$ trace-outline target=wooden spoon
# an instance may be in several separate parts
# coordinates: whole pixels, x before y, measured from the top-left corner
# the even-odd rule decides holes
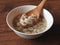
[[[46,1],[47,0],[42,0],[41,2],[35,9],[31,10],[25,14],[31,16],[33,14],[37,16],[37,20],[38,19],[42,11],[44,5]]]
[[[42,0],[41,3],[35,8],[33,10],[31,10],[29,12],[25,13],[25,16],[23,15],[21,16],[20,22],[23,26],[26,26],[27,25],[27,22],[22,22],[21,19],[25,18],[26,19],[25,17],[28,16],[28,17],[31,16],[32,14],[34,14],[36,18],[33,21],[32,20],[30,22],[32,21],[32,22],[34,21],[37,22],[37,20],[39,19],[40,16],[44,5],[45,4],[46,0]],[[32,25],[33,23],[31,25]],[[30,25],[28,24],[28,25]],[[27,19],[28,19],[28,18]]]

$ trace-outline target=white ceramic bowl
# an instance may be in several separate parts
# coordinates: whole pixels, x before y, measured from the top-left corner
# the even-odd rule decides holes
[[[53,23],[53,16],[52,15],[48,10],[44,9],[43,10],[43,14],[47,22],[47,26],[46,29],[41,32],[33,34],[26,34],[18,31],[13,28],[13,24],[12,23],[14,18],[19,14],[24,13],[36,7],[37,6],[31,5],[23,5],[25,6],[20,6],[13,9],[9,12],[6,18],[6,21],[8,25],[18,36],[28,39],[32,39],[36,38],[40,36],[45,32],[47,31],[52,27]]]

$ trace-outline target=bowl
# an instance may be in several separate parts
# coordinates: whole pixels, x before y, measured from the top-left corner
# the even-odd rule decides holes
[[[43,33],[47,31],[52,27],[53,23],[53,16],[52,15],[48,10],[44,9],[43,10],[43,15],[47,22],[47,24],[46,29],[38,33],[32,34],[28,34],[17,31],[13,26],[13,22],[12,24],[14,18],[19,14],[21,14],[29,11],[30,10],[31,10],[37,7],[38,6],[30,5],[22,5],[24,6],[19,6],[13,9],[7,14],[6,21],[8,26],[19,36],[23,38],[30,39],[34,39],[40,37]]]

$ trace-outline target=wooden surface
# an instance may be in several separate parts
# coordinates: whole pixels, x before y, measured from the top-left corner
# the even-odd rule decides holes
[[[54,24],[50,30],[45,33],[40,37],[36,39],[32,40],[24,39],[18,36],[7,26],[6,21],[6,17],[8,12],[12,9],[18,6],[23,5],[35,5],[39,4],[40,0],[0,0],[0,45],[60,45],[60,0],[48,0],[46,3],[45,8],[47,9],[53,14],[54,18]]]

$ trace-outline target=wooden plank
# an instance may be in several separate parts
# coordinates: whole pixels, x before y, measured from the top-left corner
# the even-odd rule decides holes
[[[24,39],[18,36],[7,26],[6,21],[6,17],[9,11],[18,6],[23,5],[30,5],[28,4],[33,5],[38,5],[39,4],[41,0],[0,0],[0,45],[60,45],[60,19],[59,21],[60,17],[60,0],[48,0],[46,3],[45,8],[51,12],[53,14],[54,18],[54,24],[52,28],[48,31],[42,35],[42,36],[37,39],[33,40],[30,40]]]
[[[59,41],[55,41],[53,42],[54,41],[50,42],[47,43],[47,40],[46,42],[44,41],[38,41],[34,40],[36,41],[30,40],[29,41],[29,42],[25,40],[26,41],[20,40],[22,41],[18,40],[12,40],[14,41],[9,41],[0,43],[0,45],[51,45],[51,44],[55,45],[59,45],[60,44]]]
[[[59,17],[60,17],[60,1],[47,1],[47,2],[45,6],[46,9],[48,9],[53,15],[55,20],[55,24],[60,24]],[[29,3],[28,2],[17,2],[15,1],[15,3],[13,3],[13,1],[11,3],[4,4],[3,6],[0,6],[1,9],[0,9],[0,12],[3,12],[3,14],[0,14],[1,16],[0,17],[3,15],[5,16],[3,18],[5,18],[6,15],[5,14],[6,11],[9,11],[15,7],[16,7],[21,5],[31,4],[32,5],[33,4],[33,5],[37,5],[39,3],[39,1],[36,1],[36,2],[29,2]],[[1,21],[1,22],[3,22]],[[5,11],[5,12],[4,11]],[[6,14],[7,14],[7,13]],[[2,20],[2,19],[1,19]],[[5,19],[4,20],[5,20]]]
[[[14,45],[12,44],[17,45],[37,45],[35,44],[40,45],[50,45],[53,44],[53,45],[57,44],[55,45],[60,44],[59,40],[60,42],[60,38],[59,35],[55,34],[57,35],[52,35],[44,34],[46,35],[34,40],[30,40],[24,39],[15,35],[13,32],[8,33],[0,34],[0,45]]]
[[[58,26],[58,28],[54,27],[52,28],[48,31],[42,35],[43,36],[37,39],[44,38],[42,39],[47,38],[45,39],[49,41],[51,39],[52,41],[52,39],[56,40],[60,40],[60,30]],[[13,31],[7,31],[7,30],[4,32],[0,32],[0,42],[7,41],[8,41],[12,40],[10,41],[15,40],[21,39],[19,40],[25,40],[15,34]]]
[[[0,42],[4,41],[11,40],[19,39],[21,37],[19,37],[13,32],[7,32],[5,33],[0,33]]]

